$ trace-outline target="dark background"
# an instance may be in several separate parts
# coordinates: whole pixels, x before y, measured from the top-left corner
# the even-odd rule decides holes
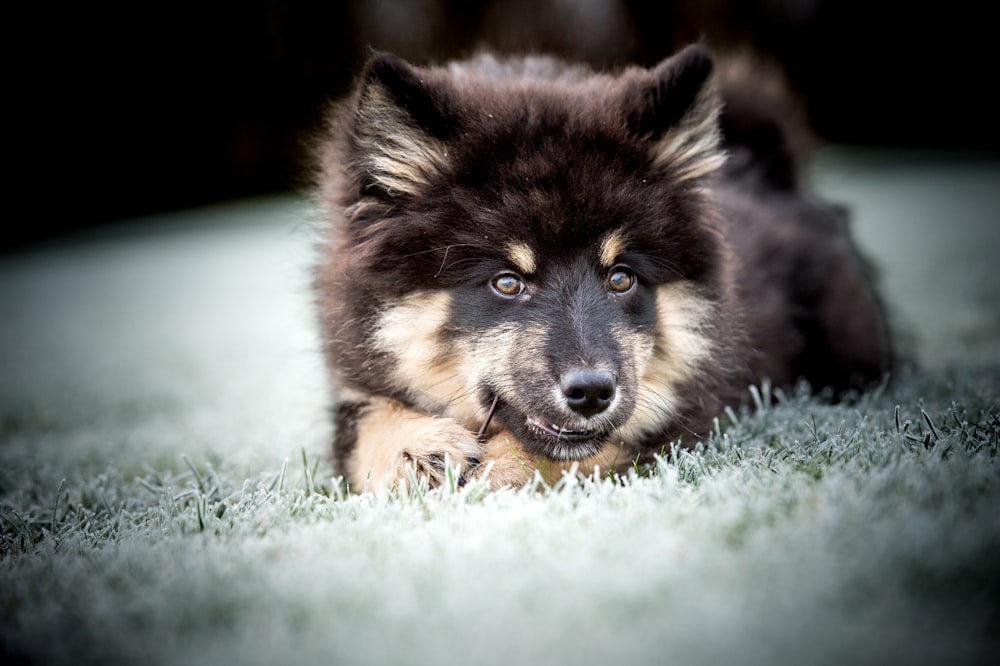
[[[306,147],[329,101],[345,93],[371,45],[421,62],[460,56],[484,46],[503,51],[548,51],[605,66],[633,62],[652,64],[684,44],[702,37],[715,47],[750,47],[779,58],[803,100],[818,136],[839,143],[971,151],[989,158],[1000,154],[994,97],[997,77],[988,2],[921,3],[862,0],[711,0],[651,3],[628,0],[347,0],[324,3],[269,0],[250,2],[168,2],[153,0],[122,7],[36,5],[30,12],[8,15],[7,106],[14,178],[0,247],[7,249],[125,218],[269,192],[301,190],[308,185]]]

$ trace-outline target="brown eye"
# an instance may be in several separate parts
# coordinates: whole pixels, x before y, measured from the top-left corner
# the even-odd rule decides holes
[[[609,275],[607,281],[608,288],[613,292],[618,293],[624,293],[629,291],[635,283],[635,276],[631,271],[623,267],[616,267]]]
[[[494,278],[491,284],[493,288],[499,295],[510,298],[520,295],[525,292],[525,283],[516,275],[508,273],[504,273]]]

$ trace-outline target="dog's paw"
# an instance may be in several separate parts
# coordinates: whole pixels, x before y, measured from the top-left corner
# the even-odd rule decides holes
[[[431,488],[445,485],[450,467],[456,483],[463,483],[470,470],[478,465],[481,447],[474,434],[450,419],[436,419],[425,425],[412,441],[402,448],[396,468],[391,475],[397,486],[409,483],[411,474],[418,480],[426,480]]]
[[[356,487],[363,487],[376,492],[399,490],[404,491],[414,483],[425,483],[432,488],[446,485],[450,472],[456,484],[462,483],[469,473],[479,462],[481,447],[474,434],[453,420],[397,411],[383,413],[384,420],[372,420],[366,423],[352,457],[351,466]]]

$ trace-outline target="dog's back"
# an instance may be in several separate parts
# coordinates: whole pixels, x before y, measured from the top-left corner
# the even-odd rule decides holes
[[[765,377],[780,386],[804,379],[816,390],[832,390],[836,394],[865,387],[884,378],[892,363],[890,335],[880,299],[873,285],[874,270],[855,247],[849,233],[847,210],[822,202],[810,193],[804,179],[811,142],[802,114],[782,80],[771,68],[740,59],[723,68],[720,89],[724,107],[719,121],[728,158],[714,192],[738,267],[738,286],[748,334],[750,375],[756,382]]]

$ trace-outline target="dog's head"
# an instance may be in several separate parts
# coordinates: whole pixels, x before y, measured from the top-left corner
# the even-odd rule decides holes
[[[325,156],[327,205],[340,212],[334,251],[323,274],[331,354],[348,382],[399,397],[420,409],[458,419],[474,429],[495,397],[498,405],[494,419],[535,453],[562,460],[586,458],[616,438],[633,438],[664,430],[714,348],[713,326],[724,281],[719,272],[722,249],[706,188],[722,161],[717,128],[718,103],[707,53],[693,46],[652,69],[631,68],[614,77],[567,68],[545,59],[499,61],[488,58],[449,68],[418,69],[384,53],[371,59],[353,102],[337,118],[340,139]]]

